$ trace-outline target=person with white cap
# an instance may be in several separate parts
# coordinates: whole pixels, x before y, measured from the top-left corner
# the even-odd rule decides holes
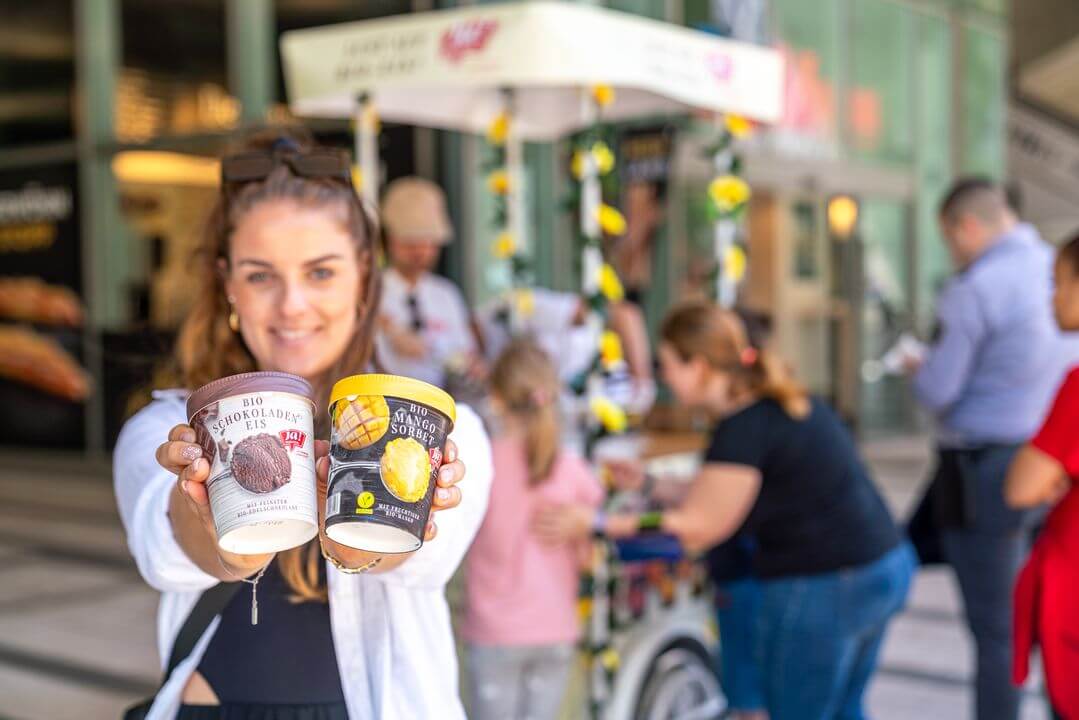
[[[379,362],[387,372],[419,379],[440,386],[446,385],[448,366],[472,367],[478,358],[478,347],[470,322],[470,315],[461,292],[451,281],[433,273],[443,246],[451,241],[453,234],[443,191],[433,182],[417,177],[404,177],[391,182],[383,196],[381,212],[389,264],[383,278],[379,330],[376,341]]]

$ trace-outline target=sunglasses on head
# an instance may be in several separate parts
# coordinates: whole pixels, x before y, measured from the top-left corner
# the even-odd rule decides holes
[[[268,150],[246,152],[224,157],[221,162],[221,176],[226,206],[240,185],[264,180],[279,166],[287,166],[296,176],[311,179],[330,179],[339,181],[349,188],[353,188],[351,159],[347,152],[331,148],[320,148],[304,152],[293,140],[280,139]],[[367,242],[373,243],[378,235],[378,223],[369,215],[362,201],[356,196],[356,201],[359,205],[359,215]]]
[[[222,182],[227,185],[252,182],[266,179],[277,167],[286,166],[298,177],[313,179],[326,178],[339,180],[351,186],[351,162],[347,153],[333,149],[317,149],[305,152],[290,148],[280,149],[275,148],[270,150],[246,152],[223,158],[221,165]]]

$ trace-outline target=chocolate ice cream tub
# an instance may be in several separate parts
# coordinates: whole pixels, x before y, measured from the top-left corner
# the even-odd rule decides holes
[[[301,377],[281,372],[253,372],[226,377],[207,384],[192,393],[187,402],[189,422],[210,465],[207,489],[219,545],[226,551],[241,554],[259,554],[280,551],[299,546],[316,536],[318,531],[313,424],[314,407],[312,386]]]
[[[351,547],[377,553],[404,553],[421,548],[447,438],[456,419],[454,398],[440,389],[419,380],[391,375],[369,374],[349,377],[337,382],[331,392],[329,412],[332,420],[329,476],[325,526],[328,538]]]

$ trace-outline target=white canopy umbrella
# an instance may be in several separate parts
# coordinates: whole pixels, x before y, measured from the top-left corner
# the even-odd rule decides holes
[[[293,112],[299,116],[357,118],[357,155],[364,180],[361,191],[372,204],[376,199],[377,152],[371,126],[372,109],[388,121],[482,134],[499,113],[510,110],[513,122],[506,143],[511,192],[507,222],[513,237],[521,238],[520,158],[522,140],[551,141],[595,124],[598,112],[587,91],[598,84],[613,87],[615,100],[603,109],[603,120],[614,121],[656,114],[698,111],[733,113],[764,123],[776,121],[781,113],[783,69],[780,53],[767,48],[727,40],[701,32],[606,9],[555,2],[528,2],[419,13],[287,32],[280,39],[285,78]],[[586,237],[599,237],[600,185],[594,168],[586,166],[582,186],[581,228]],[[600,254],[594,250],[584,254],[585,293],[594,292]],[[716,257],[723,259],[734,235],[717,224]],[[720,288],[719,297],[731,297],[730,289]]]
[[[595,118],[582,108],[576,91],[601,83],[616,88],[616,100],[603,111],[605,120],[618,120],[659,113],[700,110],[735,113],[766,123],[777,120],[781,111],[782,59],[771,49],[730,41],[686,28],[605,9],[554,2],[526,2],[420,13],[286,32],[280,42],[291,109],[299,116],[346,117],[354,115],[358,96],[367,92],[383,118],[395,122],[482,133],[502,107],[502,90],[513,89],[515,130],[522,140],[553,140],[592,124]]]

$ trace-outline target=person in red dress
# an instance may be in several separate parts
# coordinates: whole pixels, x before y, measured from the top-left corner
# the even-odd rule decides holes
[[[1017,580],[1014,599],[1014,629],[1013,682],[1023,684],[1029,672],[1030,656],[1035,646],[1040,648],[1050,702],[1056,718],[1079,719],[1079,632],[1079,486],[1075,483],[1079,475],[1079,365],[1072,368],[1059,390],[1049,414],[1037,435],[1019,451],[1008,473],[1004,490],[1007,503],[1016,509],[1052,505],[1046,524]],[[1055,287],[1053,306],[1058,325],[1065,332],[1079,330],[1079,235],[1061,248],[1054,267]]]

